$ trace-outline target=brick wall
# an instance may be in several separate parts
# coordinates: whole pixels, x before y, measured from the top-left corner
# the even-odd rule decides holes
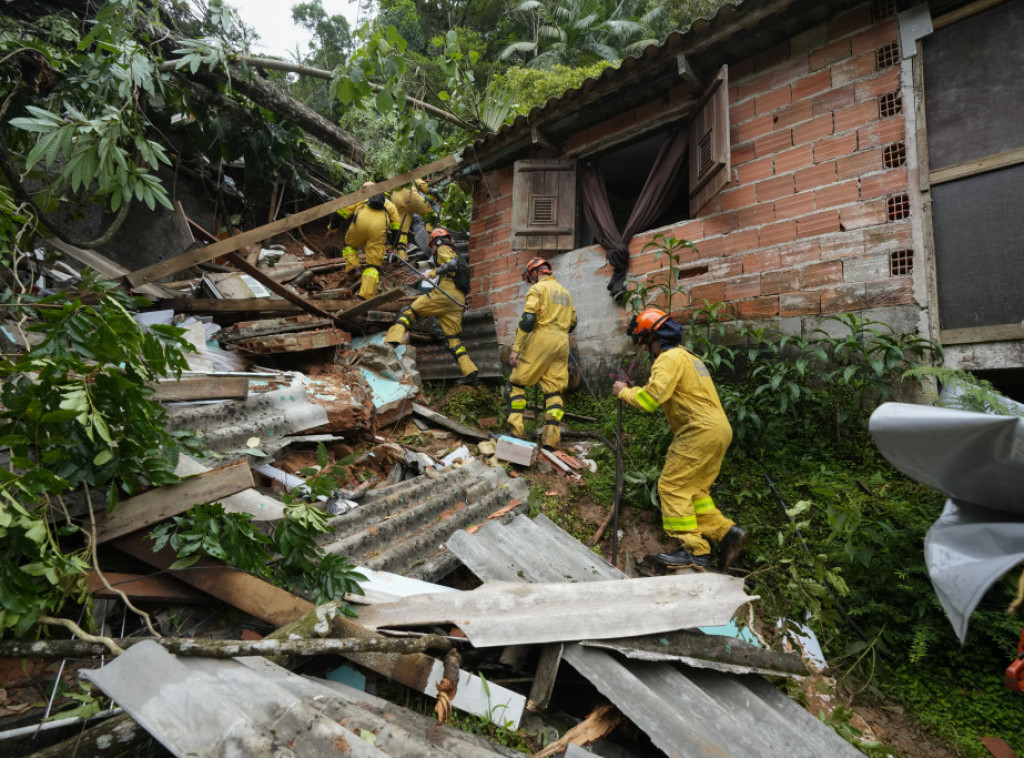
[[[692,261],[707,262],[708,272],[686,280],[690,302],[726,300],[743,319],[785,321],[791,330],[803,330],[823,314],[883,309],[902,313],[900,328],[915,328],[922,307],[915,298],[914,277],[920,277],[920,252],[914,250],[913,176],[909,166],[896,17],[873,23],[868,3],[752,59],[730,66],[729,96],[731,131],[732,180],[694,219],[639,235],[631,243],[630,275],[654,275],[666,262],[640,250],[658,233],[691,240],[698,246]],[[494,308],[500,341],[510,343],[525,291],[518,270],[533,253],[510,253],[512,170],[508,167],[488,173],[475,189],[470,259],[477,292],[486,292],[486,303]],[[581,322],[589,325],[578,338],[582,351],[600,354],[602,342],[624,325],[624,316],[604,291],[610,272],[599,246],[548,257],[573,280],[566,283],[581,306]],[[652,103],[576,134],[568,146],[585,145],[652,117]]]

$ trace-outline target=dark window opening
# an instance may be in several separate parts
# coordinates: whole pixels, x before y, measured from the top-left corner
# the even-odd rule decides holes
[[[895,65],[899,63],[899,42],[892,42],[880,48],[876,52],[876,69],[881,70]]]
[[[650,173],[659,151],[672,132],[662,132],[611,150],[588,160],[596,164],[604,179],[610,208],[616,225],[620,230],[624,229]],[[685,163],[672,190],[672,196],[665,211],[647,228],[654,229],[689,219],[688,173]],[[579,214],[577,243],[580,247],[592,244],[596,241],[581,209]]]
[[[913,251],[908,249],[890,252],[890,276],[901,276],[913,274]]]
[[[910,217],[910,209],[909,196],[905,194],[900,194],[888,198],[887,203],[887,218],[890,222],[904,219]]]
[[[905,143],[901,141],[900,142],[892,143],[886,146],[883,151],[883,163],[885,168],[896,168],[906,163],[906,152]]]

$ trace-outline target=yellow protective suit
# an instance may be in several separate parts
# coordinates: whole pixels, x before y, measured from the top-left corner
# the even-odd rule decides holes
[[[643,387],[624,388],[618,395],[619,399],[634,407],[650,412],[663,408],[674,437],[667,454],[658,483],[664,530],[672,537],[677,538],[692,556],[707,555],[711,549],[705,537],[719,542],[734,524],[717,509],[708,491],[719,474],[721,464],[732,438],[732,431],[707,368],[700,359],[681,347],[672,347],[664,350],[654,361],[649,382]]]
[[[560,443],[560,422],[564,415],[561,393],[568,385],[569,332],[576,326],[576,314],[571,295],[552,275],[543,276],[527,293],[524,314],[535,314],[536,320],[533,329],[528,332],[518,327],[513,349],[518,354],[518,364],[514,367],[510,377],[507,424],[511,432],[519,438],[525,435],[522,414],[526,407],[525,387],[539,384],[545,398],[545,423],[542,435],[542,445],[554,448]]]
[[[385,341],[392,344],[401,344],[407,331],[417,317],[436,316],[447,339],[448,348],[457,362],[461,372],[465,376],[475,373],[478,369],[469,356],[465,347],[459,339],[464,309],[437,290],[442,290],[460,304],[465,304],[465,294],[455,286],[453,270],[446,271],[446,265],[453,262],[457,254],[453,248],[447,245],[439,244],[435,253],[436,268],[428,272],[429,277],[440,276],[437,285],[427,294],[419,297],[401,311],[396,322],[388,331],[385,337]]]
[[[414,185],[410,185],[393,192],[390,198],[396,207],[400,220],[401,233],[395,250],[403,260],[407,260],[408,235],[413,219],[413,215],[425,216],[432,210],[422,193]]]
[[[362,201],[337,212],[344,219],[352,218],[345,237],[345,246],[343,253],[346,264],[346,272],[359,268],[358,249],[363,248],[366,266],[363,271],[358,296],[364,299],[372,298],[376,293],[380,269],[383,264],[389,230],[397,231],[401,223],[396,206],[389,200],[385,200],[384,210],[373,208]]]

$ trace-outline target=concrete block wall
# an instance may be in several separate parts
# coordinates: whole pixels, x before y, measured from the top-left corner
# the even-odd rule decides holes
[[[708,272],[684,281],[691,306],[683,309],[683,317],[703,300],[728,303],[743,320],[771,321],[788,330],[808,331],[823,315],[852,311],[917,328],[925,304],[923,262],[913,140],[907,137],[907,118],[912,116],[912,93],[902,65],[895,17],[873,22],[870,4],[864,4],[763,54],[729,66],[732,181],[691,220],[640,234],[631,241],[630,276],[652,276],[663,270],[667,260],[643,249],[658,233],[694,241],[698,251],[683,263],[707,263]],[[512,166],[488,173],[476,188],[470,243],[470,269],[496,316],[499,342],[511,342],[526,290],[519,278],[521,267],[534,253],[512,253],[509,243],[512,193]],[[611,271],[599,246],[546,256],[577,302],[582,324],[577,339],[584,357],[618,349],[625,316],[605,290]],[[650,118],[658,100],[576,134],[569,144],[587,144]]]

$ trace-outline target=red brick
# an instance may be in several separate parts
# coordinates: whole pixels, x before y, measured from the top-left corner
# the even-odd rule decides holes
[[[809,99],[816,95],[826,92],[831,86],[831,72],[827,69],[815,73],[804,77],[792,83],[792,99],[794,103]],[[812,108],[814,104],[812,100]]]
[[[872,24],[870,4],[865,3],[839,15],[830,21],[828,28],[830,38],[834,38],[851,35],[860,30],[868,27]]]
[[[820,260],[819,244],[817,240],[804,240],[780,246],[778,249],[780,256],[780,267],[787,267],[816,262]]]
[[[737,100],[739,101],[758,94],[771,88],[771,73],[764,73],[746,79],[737,83]]]
[[[816,292],[794,292],[780,294],[780,304],[779,313],[780,317],[815,315],[820,314],[820,294]]]
[[[799,269],[791,268],[762,273],[761,279],[761,293],[766,295],[797,291],[799,289],[800,277],[800,273]]]
[[[678,239],[683,239],[691,241],[695,241],[700,239],[705,236],[703,229],[703,219],[694,219],[672,227],[665,233]]]
[[[837,174],[839,179],[844,179],[860,177],[883,169],[883,150],[879,148],[859,152],[840,158],[837,162]]]
[[[865,250],[864,235],[860,232],[855,231],[819,239],[820,256],[822,261],[832,261],[850,257],[858,257],[864,254]]]
[[[735,279],[729,280],[725,283],[725,300],[732,301],[755,297],[761,295],[761,275],[756,273],[739,277]]]
[[[759,203],[748,205],[738,210],[738,219],[740,228],[744,228],[763,225],[771,222],[775,220],[774,208],[772,203]]]
[[[737,166],[737,177],[740,185],[745,185],[765,180],[773,176],[772,167],[772,156],[767,156],[762,158]]]
[[[796,124],[806,122],[813,118],[812,106],[811,102],[807,100],[784,107],[785,108],[775,114],[775,129],[782,129],[788,128]]]
[[[802,217],[798,219],[798,233],[800,237],[818,236],[818,235],[831,233],[839,230],[839,217],[837,209],[817,212],[809,216]]]
[[[774,126],[774,121],[770,113],[748,121],[739,125],[737,135],[738,142],[752,141],[771,133]]]
[[[495,290],[507,286],[515,284],[521,281],[521,273],[514,270],[492,276],[491,281],[490,289]]]
[[[731,257],[721,257],[708,260],[709,269],[706,276],[712,280],[725,280],[742,275],[742,258],[737,256]]]
[[[762,273],[779,267],[780,256],[778,250],[761,250],[743,256],[743,270],[745,274]]]
[[[855,257],[843,259],[843,278],[846,283],[876,281],[889,276],[889,257],[887,253],[878,252]]]
[[[858,102],[875,100],[882,95],[899,91],[901,87],[899,75],[900,69],[894,66],[882,70],[875,76],[855,83],[855,98]]]
[[[870,229],[866,229],[863,234],[865,250],[874,253],[913,248],[913,229],[910,219],[904,221],[889,223]]]
[[[866,298],[868,307],[878,307],[914,304],[913,281],[908,275],[881,281],[866,283]]]
[[[842,262],[838,261],[829,261],[805,266],[801,272],[801,290],[811,290],[843,282]]]
[[[838,134],[850,130],[859,128],[867,124],[879,121],[879,108],[877,100],[864,101],[834,112],[834,131]]]
[[[689,295],[691,302],[697,302],[703,300],[707,300],[712,303],[726,301],[726,284],[719,281],[692,286],[689,290]]]
[[[893,142],[904,140],[906,133],[904,118],[902,115],[875,122],[858,130],[858,149],[863,150],[873,147],[882,147]]]
[[[726,254],[730,254],[743,252],[757,248],[759,244],[759,234],[757,229],[748,229],[735,232],[719,238],[723,241],[723,249]]]
[[[731,106],[729,116],[731,124],[736,125],[754,118],[756,114],[755,99],[752,98]]]
[[[860,198],[859,193],[859,182],[855,179],[842,182],[838,182],[815,192],[815,208],[821,210],[842,206],[857,202]]]
[[[723,210],[734,210],[747,207],[755,202],[756,192],[754,185],[747,183],[740,183],[737,187],[726,189],[721,192],[721,198]]]
[[[822,162],[835,159],[852,154],[857,150],[857,135],[847,134],[827,137],[813,143],[814,158],[815,162]]]
[[[908,188],[907,173],[905,168],[901,168],[870,176],[861,179],[861,199],[867,200],[879,197],[883,197],[898,193],[906,192]]]
[[[780,151],[790,148],[793,144],[791,131],[787,129],[778,131],[771,134],[760,137],[754,140],[754,144],[755,156],[759,157],[771,155]]]
[[[813,164],[813,149],[811,145],[801,145],[801,146],[775,154],[774,161],[774,173],[778,175],[792,172],[804,167],[809,166]]]
[[[830,135],[833,133],[833,119],[831,114],[826,114],[816,117],[808,122],[795,126],[792,131],[792,136],[793,144],[797,145],[812,142]]]
[[[791,102],[791,95],[789,85],[784,85],[776,89],[768,91],[755,96],[755,109],[758,115],[771,112],[781,108],[787,105]]]
[[[836,180],[836,165],[832,162],[823,162],[795,173],[795,185],[798,192],[815,189],[826,186]]]
[[[851,53],[851,44],[849,39],[839,39],[825,47],[811,53],[810,58],[810,71],[816,71],[836,62],[850,57]]]
[[[754,63],[756,71],[764,71],[775,68],[789,59],[790,53],[790,48],[788,39],[764,51],[754,57]]]
[[[739,228],[738,215],[734,212],[730,212],[704,218],[704,234],[709,236],[726,234],[735,231]]]
[[[773,86],[778,86],[784,84],[791,84],[795,81],[801,81],[808,75],[809,67],[809,56],[805,55],[801,55],[793,56],[791,51],[790,58],[782,65],[772,71],[772,78]]]
[[[875,225],[886,222],[887,211],[885,201],[880,200],[869,203],[859,203],[853,206],[848,206],[840,210],[840,223],[844,229],[856,229]]]
[[[794,186],[793,175],[791,174],[764,180],[756,183],[756,193],[758,202],[765,202],[788,196],[794,193]]]
[[[874,51],[897,40],[899,36],[897,20],[893,17],[882,21],[855,35],[851,39],[852,52],[858,54],[868,51]]]
[[[789,197],[781,198],[774,203],[775,218],[778,220],[790,219],[808,215],[815,211],[813,192],[795,194]]]
[[[755,159],[754,142],[745,142],[732,145],[730,158],[733,166],[737,166]]]
[[[693,241],[697,243],[700,259],[716,258],[726,254],[724,241],[726,237],[712,237],[714,238],[701,239],[693,238]]]
[[[867,306],[865,285],[861,283],[855,284],[840,284],[827,287],[820,290],[821,304],[821,314],[831,314],[862,310]]]
[[[797,237],[797,229],[795,221],[783,221],[761,227],[760,234],[760,242],[764,247],[795,241]]]
[[[869,51],[832,65],[832,81],[835,88],[872,76],[876,70],[876,56],[875,51]]]
[[[832,113],[855,103],[855,88],[853,84],[848,84],[841,87],[836,87],[831,90],[812,98],[812,111],[814,115],[823,115],[827,113]]]
[[[770,318],[778,315],[779,311],[779,296],[769,296],[756,298],[752,300],[743,300],[737,304],[739,314],[742,319],[753,319]]]

